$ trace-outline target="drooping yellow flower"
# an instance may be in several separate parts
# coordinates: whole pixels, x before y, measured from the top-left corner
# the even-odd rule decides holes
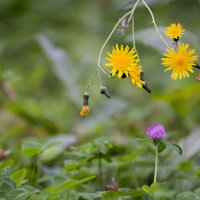
[[[180,23],[176,24],[172,24],[168,27],[167,28],[165,34],[167,36],[173,39],[177,40],[181,37],[184,32],[185,31]]]
[[[90,110],[88,105],[84,105],[81,110],[80,113],[81,116],[84,117],[82,116],[87,116],[89,114]]]
[[[137,66],[137,64],[132,65],[130,68],[128,68],[130,78],[133,84],[135,84],[137,87],[142,88],[143,85],[145,84],[144,81],[141,80],[141,75],[142,69],[141,71],[142,66]]]
[[[160,59],[164,62],[161,63],[166,67],[165,71],[172,70],[172,73],[171,78],[175,80],[178,78],[180,79],[183,77],[189,77],[188,71],[189,72],[193,73],[193,69],[192,68],[197,64],[195,63],[199,56],[195,55],[195,50],[193,49],[188,50],[189,44],[180,44],[179,46],[178,44],[177,50],[169,49],[167,49],[168,54],[164,54],[165,58]]]
[[[129,71],[128,69],[133,65],[138,62],[138,57],[135,49],[131,49],[129,52],[129,48],[128,45],[124,48],[122,44],[120,48],[119,47],[117,43],[115,47],[113,47],[112,53],[107,52],[108,56],[107,58],[106,58],[109,62],[105,64],[105,66],[110,67],[112,67],[111,74],[113,76],[117,73],[119,78],[121,78],[124,73],[127,77],[129,77]]]

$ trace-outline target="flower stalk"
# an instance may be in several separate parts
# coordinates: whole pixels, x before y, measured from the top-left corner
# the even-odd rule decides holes
[[[137,1],[133,7],[131,11],[128,12],[119,19],[115,25],[111,32],[102,46],[100,50],[99,56],[98,59],[98,67],[101,67],[101,57],[104,49],[106,45],[110,39],[117,28],[119,24],[120,24],[123,19],[130,15],[130,17],[128,21],[131,19],[134,12],[137,6],[140,1],[141,0],[137,0]]]
[[[157,25],[155,21],[155,18],[152,11],[148,5],[146,4],[145,0],[141,0],[149,12],[152,18],[152,22],[155,28],[158,35],[165,45],[170,49],[171,49],[171,48],[162,36],[159,31]]]
[[[158,147],[156,144],[155,149],[156,147],[155,152],[155,164],[154,177],[154,183],[156,183],[157,176],[158,162]]]

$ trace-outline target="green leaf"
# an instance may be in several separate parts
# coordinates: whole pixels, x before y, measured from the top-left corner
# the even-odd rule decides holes
[[[57,145],[61,143],[61,141],[56,141],[51,143],[50,143],[43,147],[41,151],[42,152],[48,149]]]
[[[16,185],[14,181],[9,177],[5,176],[6,177],[0,177],[0,192],[1,196],[3,194],[7,194],[11,192],[11,191],[15,189]]]
[[[135,149],[131,154],[124,156],[121,158],[120,157],[120,161],[123,163],[124,162],[131,162],[135,160],[135,159],[146,151],[146,148],[142,148],[138,149]]]
[[[1,163],[0,164],[0,169],[7,168],[5,167],[12,166],[14,164],[13,160],[10,159],[5,161]]]
[[[176,144],[172,144],[168,143],[165,142],[165,143],[169,149],[176,151],[179,155],[182,155],[182,150],[180,146]]]
[[[81,197],[85,200],[93,200],[99,198],[100,198],[100,194],[94,193],[79,193],[79,197]]]
[[[69,189],[73,187],[75,187],[91,180],[97,177],[93,176],[91,176],[80,180],[70,179],[63,183],[59,188],[61,190],[65,190]]]
[[[188,172],[192,171],[193,165],[192,161],[184,161],[186,162],[181,162],[180,165],[180,170],[184,172]]]
[[[23,150],[21,151],[23,155],[30,157],[31,157],[40,153],[42,149],[42,145],[39,143],[35,141],[28,141],[24,143],[23,142],[21,149]]]
[[[99,193],[103,199],[104,200],[115,200],[122,197],[128,197],[126,196],[133,197],[137,197],[146,195],[146,193],[144,191],[135,189],[136,190],[132,190],[125,192],[117,192],[113,191],[99,192]]]
[[[68,171],[73,171],[79,169],[81,166],[79,162],[75,162],[71,160],[68,160],[64,162],[64,169]]]
[[[179,153],[179,155],[182,155],[182,149],[179,145],[175,144],[172,144],[173,147],[175,151]]]
[[[195,192],[196,196],[197,194],[200,199],[200,188],[199,188],[195,190],[194,189],[194,194]]]
[[[8,199],[17,200],[25,200],[33,194],[38,193],[39,191],[39,190],[33,187],[28,185],[23,185],[25,186],[21,186],[19,187],[15,190],[10,193],[9,197],[11,197]]]
[[[160,186],[160,184],[158,183],[153,183],[152,185],[151,183],[150,189],[152,193],[155,193],[158,189]]]
[[[166,144],[164,142],[160,141],[158,144],[158,151],[159,153],[163,152],[166,148]]]
[[[105,191],[107,192],[99,192],[100,196],[101,194],[102,200],[115,200],[119,198],[120,198],[120,196],[119,192],[109,191]]]
[[[131,190],[127,192],[120,192],[121,197],[122,196],[126,196],[137,197],[146,195],[146,193],[142,190],[134,189],[132,190]]]
[[[24,169],[21,169],[17,171],[12,174],[11,173],[11,178],[13,178],[15,180],[17,188],[18,187],[23,183],[24,178],[25,178],[27,173],[27,169],[23,168]]]
[[[151,191],[149,186],[147,185],[143,185],[142,188],[142,190],[146,192],[146,193],[150,193],[150,191]]]
[[[70,179],[66,181],[60,186],[60,190],[66,190],[74,186],[76,186],[77,180],[71,179]]]
[[[137,142],[144,143],[152,143],[152,140],[150,139],[137,138],[135,139]]]
[[[78,181],[77,180],[77,185],[80,185],[81,184],[89,181],[96,178],[96,176],[92,176],[85,178]]]
[[[178,194],[176,199],[179,200],[199,200],[199,199],[198,195],[190,191],[188,191]]]

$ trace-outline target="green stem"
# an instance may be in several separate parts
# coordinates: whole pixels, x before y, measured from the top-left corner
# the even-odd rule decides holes
[[[99,71],[100,67],[97,67],[97,71],[99,80],[100,88],[102,88],[102,83],[101,79],[100,70]]]
[[[103,190],[103,186],[102,175],[102,164],[101,153],[99,153],[98,163],[99,167],[99,178],[100,190]]]
[[[156,150],[155,154],[156,152],[155,157],[155,165],[154,178],[154,183],[156,183],[157,174],[158,160],[158,146],[156,146],[156,148],[155,152]]]
[[[155,21],[155,17],[154,17],[153,13],[150,8],[146,3],[144,0],[142,0],[143,3],[148,10],[152,18],[152,23],[153,23],[158,35],[165,45],[170,49],[171,49],[171,48],[162,36],[159,31]]]
[[[132,10],[128,12],[119,19],[115,25],[111,32],[102,46],[100,50],[99,56],[98,59],[98,65],[100,68],[101,64],[101,57],[104,49],[106,45],[110,39],[116,29],[123,19],[128,16],[132,14],[132,16],[140,0],[137,0],[137,1],[134,6]]]
[[[37,169],[37,155],[34,160],[33,169],[31,177],[31,185],[33,185],[35,180],[36,173]]]
[[[98,71],[96,70],[92,76],[91,77],[88,83],[86,88],[86,92],[88,92],[90,86],[93,79],[96,75]]]
[[[135,29],[134,16],[132,18],[132,37],[133,43],[133,47],[135,50],[137,54],[138,59],[140,60],[138,52],[136,48],[135,39]]]
[[[67,200],[69,200],[69,198],[70,190],[68,188],[67,195]]]

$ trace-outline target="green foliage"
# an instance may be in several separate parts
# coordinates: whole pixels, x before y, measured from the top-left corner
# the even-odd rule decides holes
[[[105,192],[100,193],[103,200],[109,200],[109,199],[111,200],[126,197],[124,198],[134,197],[132,198],[136,197],[140,197],[145,195],[145,193],[141,190],[130,190],[132,191],[124,192],[115,192],[111,191]]]
[[[96,68],[98,55],[100,47],[116,22],[123,14],[125,10],[132,8],[132,1],[110,0],[93,1],[89,0],[59,0],[55,1],[43,0],[38,1],[18,0],[0,0],[0,9],[0,113],[0,200],[98,200],[102,199],[143,200],[156,198],[156,200],[196,200],[200,199],[200,191],[199,186],[200,170],[199,149],[200,151],[199,132],[200,106],[199,83],[195,80],[198,73],[196,68],[189,78],[178,81],[172,81],[168,72],[164,72],[160,62],[161,55],[165,50],[152,25],[149,14],[141,4],[135,16],[135,34],[137,49],[140,55],[140,60],[145,72],[145,77],[152,89],[151,96],[142,90],[136,88],[126,79],[110,79],[101,74],[103,85],[108,88],[112,98],[108,99],[99,93],[99,83],[95,80],[91,86],[89,103],[91,111],[87,118],[80,118],[79,113],[82,103],[82,96],[90,76]],[[199,42],[200,29],[199,20],[200,16],[199,7],[199,1],[178,0],[166,1],[151,0],[146,1],[153,11],[160,31],[164,33],[164,27],[179,21],[187,31],[181,42],[190,43],[190,48],[195,48],[198,55],[200,54]],[[167,131],[166,140],[158,143],[159,154],[157,183],[153,183],[155,147],[152,141],[146,137],[145,132],[148,126],[154,123],[162,123]],[[116,32],[106,47],[105,52],[110,51],[115,43],[132,45],[131,26],[125,30],[124,36]],[[117,191],[105,190],[106,186],[112,186]]]
[[[194,191],[196,192],[188,191],[178,194],[176,199],[179,200],[198,200],[200,197],[199,192],[199,188],[198,190]]]
[[[24,178],[25,178],[27,173],[27,169],[21,169],[11,174],[11,176],[15,181],[17,187],[19,187],[23,182]]]
[[[36,141],[27,141],[23,143],[21,149],[22,154],[26,156],[31,157],[38,154],[43,152],[50,148],[51,148],[61,143],[59,142],[61,141],[56,141],[46,145],[42,146],[43,145]]]

